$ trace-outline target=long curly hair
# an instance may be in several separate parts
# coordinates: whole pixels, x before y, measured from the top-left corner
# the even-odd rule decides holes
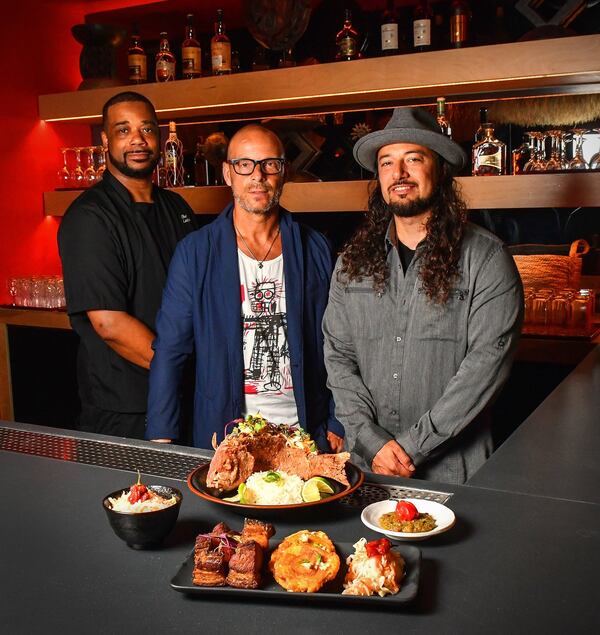
[[[420,278],[423,290],[432,302],[443,304],[447,301],[452,285],[459,276],[459,266],[460,250],[467,219],[467,207],[459,193],[457,184],[447,163],[440,159],[438,170],[438,186],[432,204],[431,213],[426,223],[426,237],[418,262]],[[390,208],[384,200],[378,181],[371,183],[368,208],[363,223],[344,247],[341,254],[342,263],[338,275],[341,280],[360,281],[365,277],[373,277],[373,286],[376,291],[383,292],[389,275],[389,269],[386,258],[385,237],[392,214]]]

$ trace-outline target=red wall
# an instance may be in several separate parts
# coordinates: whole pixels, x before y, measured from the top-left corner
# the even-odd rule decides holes
[[[76,90],[81,80],[79,69],[80,46],[71,35],[70,26],[84,22],[85,13],[136,4],[141,0],[120,1],[112,0],[85,2],[81,0],[23,0],[11,4],[11,9],[3,12],[3,30],[7,38],[9,54],[3,67],[4,89],[0,105],[0,245],[0,304],[8,304],[9,298],[6,287],[7,278],[13,275],[55,274],[61,271],[56,242],[56,232],[60,221],[56,218],[43,216],[43,192],[55,188],[56,172],[61,162],[60,146],[89,144],[91,140],[90,127],[82,124],[46,123],[39,120],[37,95]]]

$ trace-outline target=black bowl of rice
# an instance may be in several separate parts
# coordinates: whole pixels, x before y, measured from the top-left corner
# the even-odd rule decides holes
[[[174,487],[158,485],[149,485],[148,490],[153,494],[149,500],[132,504],[128,502],[129,488],[118,490],[108,495],[103,499],[102,504],[114,533],[130,547],[134,549],[149,549],[158,547],[176,524],[182,500],[182,493]]]

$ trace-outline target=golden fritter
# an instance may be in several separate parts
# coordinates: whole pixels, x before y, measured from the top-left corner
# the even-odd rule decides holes
[[[340,559],[331,540],[323,531],[316,531],[302,530],[285,538],[273,552],[270,559],[269,568],[274,578],[282,587],[291,592],[316,592],[327,582],[334,579],[339,571]]]

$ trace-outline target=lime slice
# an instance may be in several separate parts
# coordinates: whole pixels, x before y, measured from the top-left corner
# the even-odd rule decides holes
[[[241,483],[238,487],[238,490],[239,502],[243,504],[248,503],[245,499],[244,495],[246,492],[247,487],[245,483]]]
[[[224,497],[222,500],[230,502],[240,502],[240,497],[239,493],[235,495],[230,497]]]
[[[306,481],[303,486],[301,494],[304,502],[314,502],[331,495],[335,492],[327,480],[321,477],[314,477]]]

